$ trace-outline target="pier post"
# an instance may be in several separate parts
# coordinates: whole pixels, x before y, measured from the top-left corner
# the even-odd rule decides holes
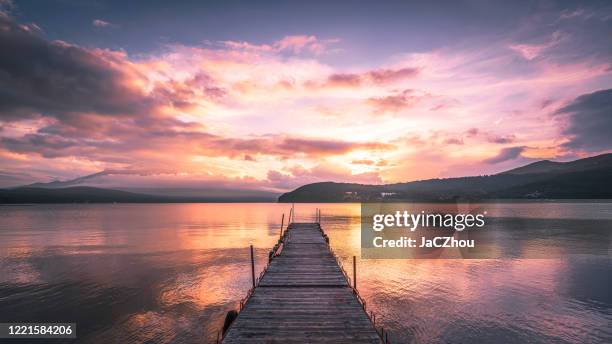
[[[356,291],[357,289],[357,279],[356,274],[357,276],[356,269],[356,256],[353,256],[353,287]]]
[[[284,218],[284,214],[283,212],[282,217],[280,231],[280,237],[281,239],[283,234]]]
[[[255,276],[255,271],[254,254],[253,245],[250,245],[250,249],[251,265],[252,281],[252,285],[254,289],[256,285]]]

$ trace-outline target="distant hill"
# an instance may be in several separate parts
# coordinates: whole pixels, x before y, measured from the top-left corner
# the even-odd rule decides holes
[[[41,182],[33,183],[34,184],[25,185],[25,187],[38,188],[58,189],[62,188],[66,188],[76,186],[81,186],[89,180],[94,179],[97,177],[105,176],[107,174],[105,170],[100,172],[65,181],[54,181],[45,183]]]
[[[544,160],[495,175],[426,180],[403,183],[380,185],[368,185],[331,182],[308,184],[280,196],[278,202],[369,202],[411,200],[418,201],[438,201],[504,199],[612,199],[612,153],[563,163]]]
[[[103,180],[115,174],[121,174],[108,169],[96,173],[64,181],[40,182],[12,188],[0,189],[0,203],[14,203],[13,200],[17,200],[21,203],[89,202],[108,202],[109,196],[112,195],[110,202],[274,202],[279,194],[267,191],[248,189],[239,189],[222,187],[132,187],[118,186]]]
[[[612,168],[612,154],[601,155],[568,162],[555,162],[548,160],[544,160],[536,162],[517,168],[500,173],[502,174],[523,174],[546,173],[563,173],[584,171],[598,169]]]
[[[156,203],[227,202],[264,202],[273,201],[268,197],[237,197],[233,198],[227,197],[177,196],[173,196],[155,195],[123,191],[82,186],[62,188],[46,188],[28,186],[8,189],[0,189],[0,204],[18,204],[41,203]]]
[[[125,202],[154,202],[159,199],[157,197],[115,190],[102,189],[89,187],[73,187],[58,189],[52,189],[32,187],[21,187],[17,188],[0,190],[0,203],[78,203],[89,202],[102,203]]]

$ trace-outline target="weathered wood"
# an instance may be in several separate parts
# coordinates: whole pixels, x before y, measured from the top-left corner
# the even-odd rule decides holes
[[[285,242],[281,254],[273,259],[266,272],[223,339],[223,343],[231,344],[238,343],[381,343],[380,338],[354,293],[333,255],[330,251],[323,236],[318,223],[292,223],[287,230]]]
[[[254,289],[256,285],[255,277],[254,254],[253,249],[253,245],[250,245],[250,251],[251,265],[252,283]]]
[[[285,215],[283,212],[282,217],[280,229],[280,238],[282,238],[283,234],[284,219]]]

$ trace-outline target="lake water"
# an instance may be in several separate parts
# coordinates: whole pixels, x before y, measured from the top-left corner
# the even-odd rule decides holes
[[[258,272],[264,267],[268,252],[278,238],[282,212],[288,214],[289,206],[285,204],[129,204],[0,206],[0,322],[77,322],[78,343],[213,343],[227,311],[235,308],[250,286],[249,244],[255,245]],[[519,219],[521,228],[505,228],[503,220],[490,229],[500,233],[499,248],[519,253],[512,259],[392,259],[386,260],[358,259],[358,289],[377,318],[390,332],[393,343],[460,343],[477,342],[500,343],[612,343],[612,262],[610,254],[612,226],[612,203],[500,203],[486,205],[490,217]],[[348,267],[353,255],[360,255],[360,204],[298,204],[296,208],[298,222],[311,220],[316,208],[322,208],[322,222],[335,252]],[[551,251],[549,259],[531,259],[522,257],[523,252]],[[532,228],[540,233],[544,227],[547,236],[524,236]],[[596,254],[587,254],[590,246],[599,248]]]

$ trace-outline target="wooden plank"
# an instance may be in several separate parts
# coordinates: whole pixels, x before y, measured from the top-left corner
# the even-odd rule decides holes
[[[239,343],[382,343],[369,319],[353,292],[325,240],[318,224],[310,223],[292,223],[289,228],[281,255],[273,259],[267,271],[224,338],[223,343],[233,344]]]

